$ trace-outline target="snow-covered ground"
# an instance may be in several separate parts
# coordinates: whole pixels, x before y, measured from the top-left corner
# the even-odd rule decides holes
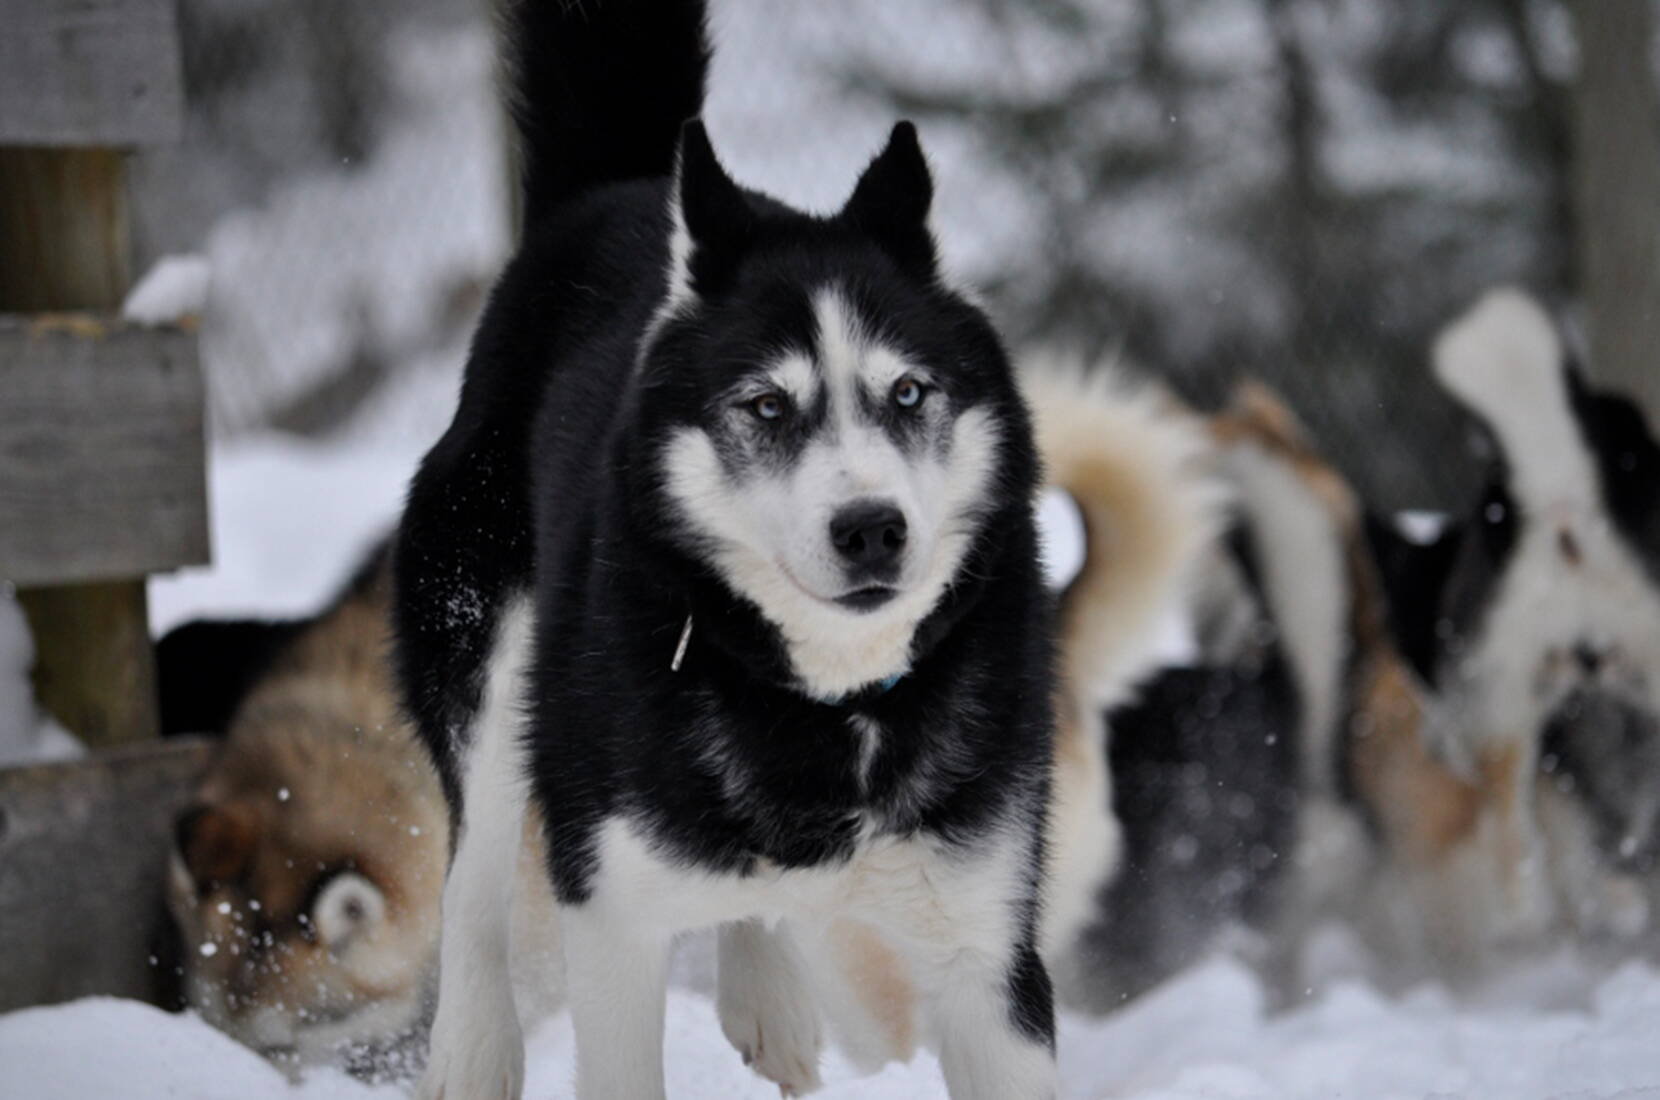
[[[1517,1008],[1462,1008],[1432,990],[1389,1001],[1363,986],[1340,984],[1301,1007],[1270,1017],[1263,988],[1242,965],[1220,957],[1197,968],[1106,1020],[1063,1017],[1059,1045],[1063,1097],[1073,1100],[1329,1100],[1338,1097],[1419,1100],[1660,1100],[1660,974],[1633,964],[1598,984],[1587,1007],[1571,1011],[1529,1011]],[[333,1072],[314,1073],[297,1085],[196,1018],[172,1016],[134,1002],[98,999],[0,1016],[0,1098],[14,1100],[197,1100],[386,1100],[404,1095],[399,1086],[362,1084]],[[711,1002],[699,993],[675,989],[670,998],[666,1043],[670,1095],[675,1097],[770,1100],[778,1091],[750,1074],[721,1036]],[[827,1061],[825,1100],[944,1100],[938,1063],[926,1055],[870,1078],[855,1079],[833,1054]],[[526,1096],[538,1098],[569,1097],[574,1054],[568,1017],[559,1016],[530,1031]]]

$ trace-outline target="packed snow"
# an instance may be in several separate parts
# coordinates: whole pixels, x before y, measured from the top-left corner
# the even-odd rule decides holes
[[[177,322],[202,312],[207,302],[211,279],[211,265],[205,256],[188,254],[165,256],[156,261],[131,289],[123,302],[121,313],[124,320],[144,325],[158,325]]]
[[[1601,981],[1583,1008],[1542,1011],[1500,1007],[1464,1008],[1431,989],[1391,1001],[1359,984],[1340,984],[1292,1011],[1270,1015],[1263,986],[1242,964],[1219,956],[1104,1020],[1063,1015],[1059,1038],[1062,1096],[1074,1100],[1324,1100],[1336,1097],[1490,1100],[1660,1100],[1660,1063],[1653,1038],[1660,1033],[1660,973],[1633,963]],[[277,1070],[193,1016],[175,1016],[135,1003],[101,998],[0,1016],[0,1096],[12,1100],[86,1100],[93,1097],[276,1100],[368,1100],[404,1096],[402,1086],[357,1082],[333,1071],[316,1071],[292,1085]],[[670,993],[665,1049],[671,1096],[771,1100],[778,1090],[752,1075],[722,1038],[709,998],[679,988]],[[832,1054],[826,1060],[824,1100],[945,1100],[939,1067],[928,1054],[861,1080]],[[574,1061],[570,1020],[562,1014],[531,1030],[528,1041],[527,1097],[568,1097]]]

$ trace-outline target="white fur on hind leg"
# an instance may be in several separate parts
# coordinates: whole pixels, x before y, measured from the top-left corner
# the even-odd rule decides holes
[[[959,964],[939,993],[936,1009],[940,1040],[939,1055],[951,1100],[1053,1100],[1059,1094],[1054,1052],[1045,1045],[1017,1033],[1010,1017],[1009,995],[1003,973],[987,967]]]
[[[718,1011],[723,1033],[757,1074],[778,1084],[784,1097],[803,1096],[821,1087],[818,1064],[824,1038],[819,1014],[794,942],[784,925],[768,930],[756,919],[723,926],[719,940]]]
[[[428,1066],[417,1094],[420,1100],[518,1100],[523,1091],[524,1047],[510,979],[510,929],[527,791],[521,750],[519,705],[523,671],[530,647],[532,614],[522,599],[504,610],[465,762],[462,828],[443,894],[438,1008],[433,1026]]]

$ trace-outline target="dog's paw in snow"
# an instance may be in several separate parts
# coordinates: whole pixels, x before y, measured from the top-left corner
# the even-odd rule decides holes
[[[803,1096],[821,1087],[818,1064],[823,1042],[822,1025],[792,944],[783,930],[767,931],[759,922],[749,921],[727,927],[721,931],[719,952],[718,1013],[724,1035],[757,1074],[779,1085],[782,1096]]]
[[[415,1098],[421,1100],[520,1100],[523,1092],[525,1055],[521,1028],[510,1004],[508,1013],[494,1012],[456,1013],[461,1018],[450,1024],[442,1011],[434,1027],[431,1054]]]

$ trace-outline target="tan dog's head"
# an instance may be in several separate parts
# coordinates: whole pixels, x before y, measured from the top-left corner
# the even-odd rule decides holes
[[[241,710],[224,748],[198,788],[196,800],[178,819],[168,879],[168,904],[183,939],[185,989],[190,1004],[209,1022],[291,1069],[318,1062],[349,1063],[419,1024],[430,975],[447,847],[447,824],[435,776],[393,711],[391,692],[327,678],[300,679],[257,692]]]

